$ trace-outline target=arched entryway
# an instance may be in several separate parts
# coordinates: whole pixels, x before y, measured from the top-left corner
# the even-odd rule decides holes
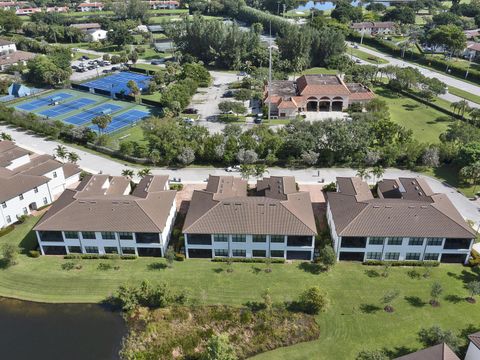
[[[313,97],[311,97],[307,99],[307,102],[306,107],[307,111],[314,111],[314,112],[318,111],[318,102],[317,98]]]
[[[343,109],[343,99],[340,97],[335,97],[332,102],[332,111],[342,111]]]
[[[331,111],[330,106],[331,106],[331,102],[329,97],[322,97],[319,102],[319,111],[326,112]]]

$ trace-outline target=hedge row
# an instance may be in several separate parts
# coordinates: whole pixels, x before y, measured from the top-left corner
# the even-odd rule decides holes
[[[64,255],[64,259],[82,259],[86,260],[95,259],[103,259],[114,260],[118,259],[127,260],[133,260],[137,258],[137,256],[136,255],[128,254],[124,255],[112,254],[66,254],[68,255]]]
[[[9,233],[14,230],[14,225],[10,225],[1,229],[0,230],[0,237],[1,237],[8,234]]]
[[[435,267],[439,266],[440,262],[438,261],[427,261],[429,260],[423,261],[410,260],[398,261],[392,261],[372,260],[368,260],[363,262],[364,265],[371,266],[382,266],[386,265],[397,266],[426,266]]]
[[[227,262],[248,263],[264,263],[268,260],[272,263],[277,263],[281,264],[285,263],[285,259],[277,258],[235,258],[221,257],[217,257],[210,260],[213,262],[221,262],[225,263]]]

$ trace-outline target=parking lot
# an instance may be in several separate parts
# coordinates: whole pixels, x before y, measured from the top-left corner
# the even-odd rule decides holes
[[[93,62],[96,60],[74,60],[71,64],[73,72],[69,80],[77,82],[96,77],[103,75],[105,70],[109,71],[121,68],[121,64],[112,64],[108,62],[106,64],[108,65],[94,65],[88,62]],[[77,72],[75,68],[83,68],[86,70],[82,72]],[[90,67],[90,69],[87,68]]]

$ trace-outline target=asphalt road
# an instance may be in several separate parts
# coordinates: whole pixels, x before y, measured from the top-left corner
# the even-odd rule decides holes
[[[469,200],[455,189],[436,179],[407,170],[402,170],[390,168],[385,171],[384,178],[410,177],[420,176],[426,178],[433,191],[446,193],[460,212],[465,218],[473,221],[480,227],[480,212],[477,203]],[[338,176],[353,176],[357,173],[355,169],[343,168],[297,169],[269,168],[267,175],[290,175],[296,177],[297,182],[304,184],[321,183],[331,183]],[[68,151],[76,152],[81,158],[78,163],[83,169],[95,173],[101,172],[113,175],[120,175],[123,170],[128,168],[135,170],[139,169],[126,166],[120,161],[111,160],[95,154],[67,146]],[[5,132],[11,135],[18,145],[39,153],[53,154],[55,148],[59,143],[4,125],[0,125],[0,132]],[[172,178],[180,179],[185,183],[200,183],[205,181],[210,174],[219,175],[233,174],[227,172],[222,168],[194,168],[190,167],[182,169],[156,168],[151,169],[153,174],[167,174]]]

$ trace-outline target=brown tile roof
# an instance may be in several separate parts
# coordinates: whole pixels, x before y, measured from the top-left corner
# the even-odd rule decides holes
[[[461,360],[445,343],[442,343],[407,355],[396,358],[395,360]]]
[[[66,179],[70,178],[72,176],[81,172],[81,170],[78,165],[71,163],[65,163],[63,166],[63,170],[65,178]]]
[[[168,183],[169,175],[157,175],[159,176],[148,175],[141,179],[139,183],[136,186],[132,193],[133,196],[144,198],[151,192],[157,192],[161,191],[168,190]]]
[[[30,158],[30,162],[21,166],[17,167],[12,171],[15,173],[24,173],[22,174],[41,176],[47,174],[47,173],[63,167],[62,163],[56,160],[52,156],[44,154],[46,155],[40,155]]]
[[[347,83],[346,85],[350,93],[349,99],[352,100],[370,100],[374,98],[375,98],[375,94],[367,87],[359,83]]]
[[[232,234],[258,234],[299,235],[312,236],[316,234],[316,226],[309,194],[305,192],[288,193],[284,200],[263,196],[237,196],[229,197],[223,196],[218,198],[214,192],[196,190],[193,194],[189,209],[185,221],[183,231],[187,233]],[[292,186],[287,179],[287,187]]]
[[[47,231],[105,231],[128,232],[162,232],[165,226],[171,208],[175,201],[176,191],[170,190],[150,190],[144,197],[143,190],[137,192],[142,197],[124,193],[128,179],[120,177],[110,177],[106,175],[95,175],[86,177],[79,185],[76,190],[66,190],[38,223],[34,230]]]
[[[48,182],[50,180],[46,177],[42,176],[36,176],[20,174],[15,174],[11,176],[0,176],[0,202],[4,202],[13,198],[32,189]]]
[[[479,349],[480,349],[480,332],[477,332],[468,336],[469,340]]]
[[[0,141],[0,167],[6,167],[11,165],[12,161],[26,155],[31,153],[27,150],[17,146],[14,142],[10,141]]]
[[[70,26],[81,30],[98,29],[102,28],[100,27],[102,26],[98,23],[80,23],[78,24],[71,24]]]
[[[15,51],[15,52],[3,55],[0,56],[0,65],[4,65],[15,64],[22,61],[27,61],[34,58],[36,55],[35,53],[27,52],[19,50]]]
[[[10,45],[12,44],[16,44],[10,40],[2,39],[0,39],[0,46]]]
[[[287,200],[287,195],[298,192],[294,176],[273,176],[268,178],[266,177],[262,179],[257,181],[256,191],[263,192],[265,197],[275,198],[281,200]]]
[[[480,43],[478,42],[473,42],[468,44],[467,43],[467,47],[469,50],[473,50],[477,52],[480,52]]]
[[[350,182],[347,178],[337,178],[340,192],[328,192],[328,201],[335,224],[336,230],[339,236],[381,236],[430,237],[465,238],[473,238],[475,233],[465,221],[445,194],[432,194],[427,197],[420,197],[414,194],[403,197],[384,198],[387,192],[383,192],[383,198],[374,198],[365,185],[360,185],[359,178],[352,178]],[[418,179],[411,179],[401,178],[399,183],[406,183],[414,181],[418,184]],[[428,186],[424,183],[422,188],[430,194]],[[407,192],[412,190],[407,188]]]
[[[246,196],[247,192],[247,181],[233,176],[218,176],[210,175],[208,180],[207,185],[206,191],[214,194],[214,200],[219,200],[223,198],[236,197]]]
[[[314,75],[303,75],[297,79],[297,86],[299,94],[303,96],[308,95],[320,95],[318,96],[327,95],[333,96],[340,95],[349,95],[350,91],[339,77],[335,75],[316,74]]]
[[[370,29],[387,28],[391,28],[396,27],[396,23],[394,22],[361,22],[357,23],[352,23],[351,28],[355,29],[372,28]]]

